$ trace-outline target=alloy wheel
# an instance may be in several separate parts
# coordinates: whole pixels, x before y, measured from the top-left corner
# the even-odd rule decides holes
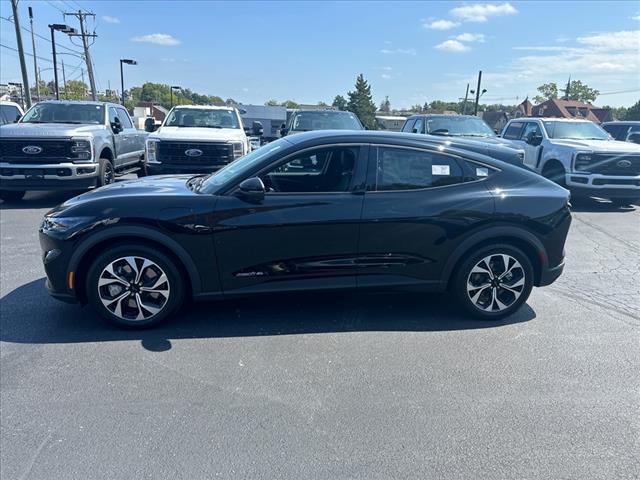
[[[525,288],[526,282],[525,270],[517,259],[507,254],[493,254],[483,258],[472,268],[467,280],[467,295],[475,307],[486,312],[501,312],[507,309],[515,303],[521,295]]]
[[[107,185],[113,183],[114,179],[114,171],[112,166],[110,162],[105,163],[104,172],[104,185]]]
[[[128,321],[146,321],[158,314],[166,305],[169,299],[170,291],[170,284],[167,275],[158,264],[146,258],[138,256],[121,257],[109,263],[102,271],[98,280],[98,295],[104,307],[115,316]]]

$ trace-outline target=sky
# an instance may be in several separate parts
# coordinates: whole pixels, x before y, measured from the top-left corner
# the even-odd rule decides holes
[[[536,87],[549,81],[564,85],[570,75],[601,91],[596,105],[629,106],[640,99],[640,2],[511,1],[507,2],[269,2],[54,0],[18,0],[21,26],[29,28],[28,7],[33,7],[36,38],[36,52],[44,81],[53,79],[48,23],[65,23],[62,12],[82,9],[96,14],[88,23],[98,36],[91,48],[99,90],[120,89],[119,58],[132,58],[139,64],[125,67],[125,89],[148,81],[176,85],[201,93],[234,99],[245,104],[261,104],[270,99],[293,100],[299,103],[328,102],[352,89],[357,75],[361,73],[369,81],[376,104],[388,96],[394,109],[437,100],[455,101],[464,96],[467,82],[475,89],[478,69],[483,71],[484,102],[514,104],[536,94]],[[21,81],[14,28],[10,0],[0,1],[0,83]],[[68,79],[81,79],[83,65],[72,51],[80,51],[65,34],[56,33],[57,43],[71,50],[60,48]],[[23,41],[27,53],[32,53],[30,33],[23,30]],[[27,57],[29,79],[33,83],[32,57]],[[77,19],[67,16],[66,23],[78,29]]]

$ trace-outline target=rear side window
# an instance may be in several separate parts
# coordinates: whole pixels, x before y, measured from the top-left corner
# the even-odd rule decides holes
[[[465,173],[465,180],[468,181],[482,180],[498,172],[500,170],[484,165],[475,163],[471,161],[464,161],[462,162]]]
[[[416,120],[415,118],[411,118],[413,119],[408,119],[405,123],[402,129],[402,132],[406,132],[411,133],[413,130],[413,125],[415,124]]]
[[[522,122],[511,122],[506,129],[503,135],[503,138],[512,140],[516,140],[520,138],[520,136],[524,123]]]
[[[456,160],[451,157],[436,153],[418,150],[400,148],[380,147],[377,152],[376,191],[385,191],[413,190],[457,184],[465,182],[465,176],[463,170]]]

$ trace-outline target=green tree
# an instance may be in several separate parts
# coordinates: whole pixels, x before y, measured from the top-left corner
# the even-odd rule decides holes
[[[333,108],[334,107],[339,109],[337,110],[346,110],[347,106],[347,100],[341,95],[337,95],[334,99],[332,103]]]
[[[640,100],[639,100],[632,106],[627,109],[622,119],[628,121],[640,121]]]
[[[430,112],[437,113],[442,113],[446,111],[453,111],[458,113],[462,113],[462,103],[454,102],[447,102],[439,100],[434,100],[429,104],[428,108]],[[473,107],[473,103],[469,102],[467,109],[467,112],[472,111]]]
[[[328,107],[328,103],[327,105],[324,101],[320,101],[316,104],[320,107]]]
[[[379,108],[379,111],[387,114],[391,112],[391,105],[388,96],[385,96],[385,100],[382,101]]]
[[[414,113],[421,113],[422,109],[422,107],[420,104],[416,104],[409,107],[408,111]]]
[[[364,78],[362,73],[356,78],[355,89],[356,90],[348,92],[349,101],[346,109],[356,114],[366,129],[375,130],[378,128],[377,122],[375,118],[376,106],[372,99],[371,88],[367,81]]]
[[[281,105],[289,109],[295,109],[299,108],[299,104],[296,102],[292,100],[287,100],[283,102],[282,101]]]
[[[62,98],[66,99],[75,100],[82,100],[86,99],[88,88],[86,84],[81,81],[77,80],[69,80],[64,87],[63,90]]]
[[[280,104],[277,100],[273,99],[271,99],[266,102],[265,101],[265,106],[280,106]]]
[[[554,99],[558,99],[558,88],[556,82],[547,83],[542,85],[537,88],[537,90],[540,94],[535,96],[533,99],[535,103],[541,103],[547,100]]]

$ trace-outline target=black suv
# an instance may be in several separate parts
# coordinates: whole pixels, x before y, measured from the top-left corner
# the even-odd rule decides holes
[[[186,296],[198,300],[283,291],[392,288],[400,287],[430,291],[450,290],[456,297],[454,304],[481,318],[495,320],[515,312],[526,300],[533,286],[550,285],[563,271],[564,245],[571,221],[567,190],[536,174],[488,157],[452,147],[446,140],[426,141],[415,135],[381,132],[330,132],[309,132],[277,140],[208,175],[161,176],[110,185],[69,200],[46,215],[39,232],[48,289],[55,298],[90,304],[109,320],[124,326],[148,326],[176,313]]]
[[[310,131],[323,130],[364,130],[363,125],[355,114],[347,111],[331,110],[295,110],[290,115],[286,123],[283,123],[280,132],[281,136]]]

